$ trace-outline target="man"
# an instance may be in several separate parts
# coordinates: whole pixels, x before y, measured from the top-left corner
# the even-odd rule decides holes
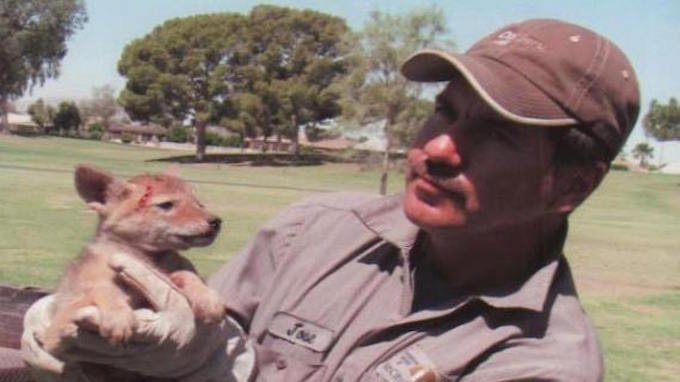
[[[531,20],[502,28],[478,42],[465,54],[456,55],[434,50],[419,51],[406,61],[401,72],[413,81],[449,81],[436,99],[436,110],[422,128],[409,152],[405,194],[382,198],[352,194],[327,195],[297,203],[265,225],[246,248],[211,278],[210,284],[223,295],[233,317],[247,333],[247,344],[224,346],[225,334],[214,328],[192,328],[192,335],[172,336],[184,323],[162,317],[171,316],[176,304],[163,304],[169,294],[182,301],[169,287],[138,264],[113,264],[125,279],[159,303],[151,324],[139,330],[152,344],[126,349],[111,349],[82,331],[69,336],[73,348],[62,356],[69,359],[93,361],[157,376],[181,376],[183,380],[223,380],[245,378],[246,372],[233,376],[234,365],[247,369],[255,356],[252,379],[272,381],[507,381],[511,380],[594,381],[603,379],[602,360],[593,327],[582,310],[562,248],[567,232],[567,216],[596,188],[635,123],[639,107],[639,92],[633,69],[621,51],[608,40],[584,28],[554,20]],[[40,332],[40,308],[27,315],[26,349],[31,349],[28,361],[37,369],[46,369],[35,334]],[[173,345],[157,351],[152,342],[160,337]],[[89,312],[82,321],[96,325],[96,312]],[[214,351],[195,356],[196,343]],[[193,360],[172,368],[172,359]]]

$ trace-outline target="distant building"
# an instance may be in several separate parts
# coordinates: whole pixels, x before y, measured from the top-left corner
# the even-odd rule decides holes
[[[13,113],[9,112],[8,115],[8,120],[9,128],[10,132],[18,134],[37,134],[42,132],[39,125],[33,121],[31,116],[27,114]]]
[[[268,137],[260,136],[255,138],[251,138],[247,137],[245,140],[246,148],[259,151],[282,151],[289,152],[292,147],[292,141],[286,138],[281,138],[280,140],[274,137]]]
[[[307,147],[311,147],[316,148],[321,150],[334,151],[343,151],[347,149],[352,148],[357,143],[342,137],[337,137],[339,138],[324,139],[312,142],[308,141],[301,141],[300,144]]]
[[[208,125],[206,128],[206,132],[215,134],[223,138],[229,138],[233,136],[237,136],[239,135],[229,130],[225,127],[217,125]]]
[[[341,135],[314,140],[310,140],[307,133],[307,126],[301,125],[299,128],[298,134],[299,144],[306,147],[311,147],[322,150],[331,151],[343,151],[352,147],[358,142],[346,138]],[[324,123],[317,124],[315,127],[325,131],[336,126],[335,121],[329,120]]]
[[[347,146],[360,151],[377,152],[384,152],[387,142],[384,129],[386,120],[381,120],[363,125],[346,125],[341,128],[343,139],[351,145]],[[328,129],[337,128],[338,121],[334,120],[329,120],[322,124],[316,126],[323,129]],[[400,154],[405,152],[406,150],[402,148],[392,148],[390,152]]]
[[[167,133],[167,129],[164,127],[153,123],[143,124],[135,122],[131,123],[127,123],[116,121],[112,121],[109,126],[105,139],[112,140],[123,140],[127,134],[133,143],[137,143],[158,142],[164,138]]]
[[[27,114],[11,113],[11,111],[8,115],[8,121],[11,126],[18,126],[35,127],[39,126],[33,121],[31,116]]]

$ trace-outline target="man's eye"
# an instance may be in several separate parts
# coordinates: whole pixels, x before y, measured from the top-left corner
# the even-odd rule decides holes
[[[501,127],[495,128],[490,129],[488,133],[491,138],[495,140],[500,141],[513,146],[517,145],[516,139],[511,132],[506,129]]]
[[[454,110],[450,107],[440,102],[436,102],[435,105],[435,113],[440,114],[447,118],[447,119],[452,121],[456,120],[457,116],[455,110]]]
[[[507,135],[502,131],[500,129],[494,128],[495,129],[490,129],[489,135],[494,138],[497,139],[507,140]]]
[[[170,201],[168,201],[166,202],[160,203],[156,205],[159,208],[166,211],[171,210],[174,206],[174,202]]]

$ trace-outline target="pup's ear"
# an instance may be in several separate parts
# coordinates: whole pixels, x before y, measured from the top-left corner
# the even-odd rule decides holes
[[[111,197],[120,195],[125,192],[127,182],[117,179],[112,175],[108,173],[86,165],[77,165],[75,173],[75,185],[79,195],[86,202],[95,210],[101,214],[103,211],[103,207]]]

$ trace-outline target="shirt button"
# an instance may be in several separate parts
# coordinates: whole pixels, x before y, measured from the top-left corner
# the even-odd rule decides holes
[[[286,368],[287,367],[287,363],[286,363],[285,359],[280,358],[276,360],[275,365],[277,369],[281,370]]]

